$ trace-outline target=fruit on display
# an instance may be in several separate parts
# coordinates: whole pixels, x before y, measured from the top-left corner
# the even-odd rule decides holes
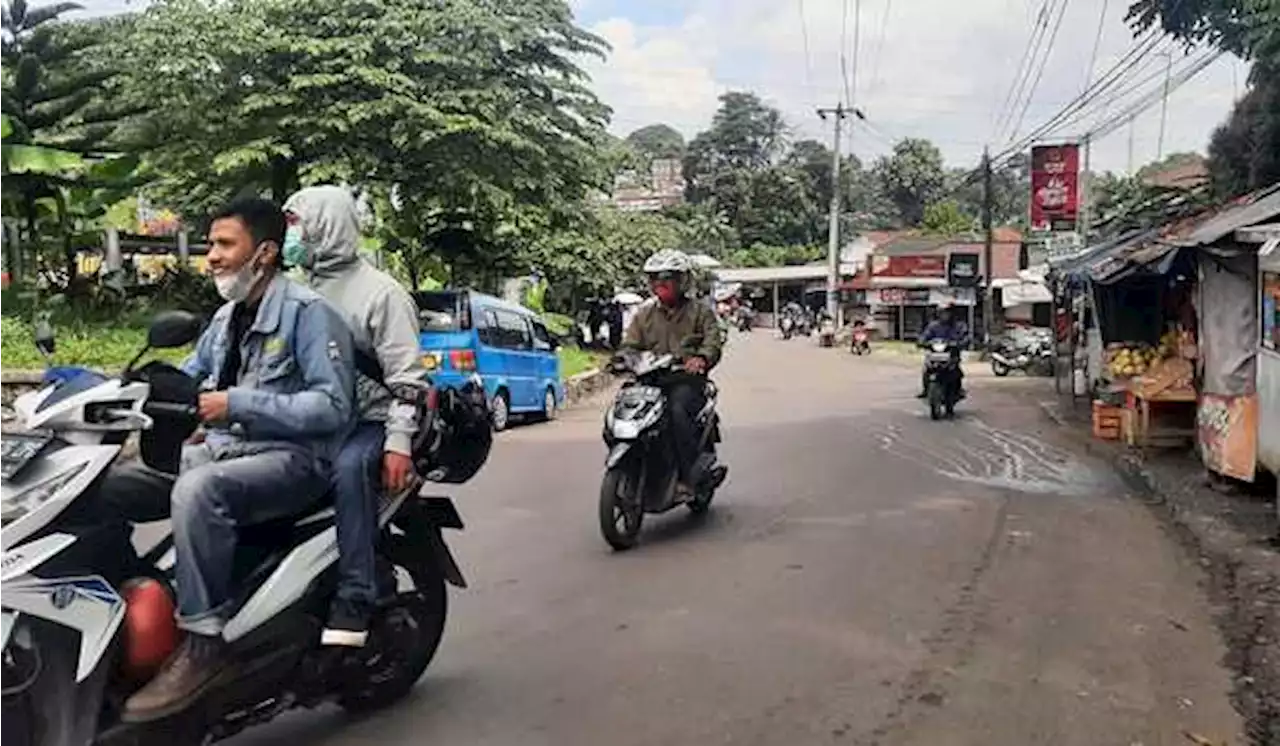
[[[1114,343],[1108,346],[1106,368],[1113,378],[1129,378],[1146,374],[1160,365],[1161,361],[1178,356],[1186,341],[1177,330],[1170,330],[1163,335],[1155,347],[1144,343]]]

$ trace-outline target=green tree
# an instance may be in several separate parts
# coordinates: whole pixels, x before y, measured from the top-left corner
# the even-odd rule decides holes
[[[955,199],[945,199],[931,204],[925,209],[921,226],[928,233],[947,236],[953,236],[974,230],[976,223],[974,216],[965,213]]]
[[[745,92],[730,92],[720,96],[720,106],[713,118],[710,129],[697,135],[688,145],[684,161],[684,175],[690,202],[702,202],[714,195],[726,172],[756,172],[770,167],[782,153],[786,143],[786,125],[780,111],[763,103],[756,94]]]
[[[875,175],[885,193],[897,209],[903,222],[909,226],[918,226],[923,219],[925,207],[939,198],[945,187],[945,177],[941,152],[933,143],[924,139],[906,138],[896,144],[891,155],[880,158],[874,166]]]
[[[636,152],[644,156],[647,160],[683,157],[685,150],[685,141],[680,132],[667,124],[657,123],[635,130],[627,136],[626,141]]]

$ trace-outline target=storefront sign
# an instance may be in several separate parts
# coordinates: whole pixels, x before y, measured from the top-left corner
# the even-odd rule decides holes
[[[971,287],[978,284],[979,264],[979,255],[974,253],[954,253],[949,255],[947,270],[948,285],[955,287]]]
[[[901,256],[874,256],[872,263],[872,274],[876,277],[944,278],[947,276],[947,260],[946,256],[922,255],[905,255]]]
[[[1255,478],[1257,451],[1257,394],[1238,396],[1225,396],[1205,393],[1200,398],[1197,414],[1197,432],[1202,460],[1206,467],[1220,474],[1250,482]]]
[[[1050,146],[1035,146],[1031,151],[1032,162],[1030,219],[1032,231],[1072,231],[1076,229],[1078,202],[1078,182],[1079,160],[1078,146],[1071,144]]]
[[[875,298],[880,305],[936,306],[955,305],[973,305],[975,296],[974,290],[967,288],[885,288],[877,291]]]

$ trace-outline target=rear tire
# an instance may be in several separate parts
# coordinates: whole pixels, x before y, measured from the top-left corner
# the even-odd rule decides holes
[[[937,381],[932,381],[929,385],[927,398],[929,406],[930,418],[933,420],[938,420],[942,418],[944,406],[944,394],[942,384]]]
[[[559,413],[558,404],[554,388],[548,387],[544,394],[544,408],[542,414],[543,421],[552,421],[556,419]]]
[[[499,390],[490,402],[491,412],[491,419],[494,432],[500,432],[508,428],[510,424],[510,405],[508,395],[505,390]]]
[[[626,472],[621,468],[613,468],[606,472],[602,482],[599,499],[599,521],[602,534],[607,543],[616,551],[625,551],[632,548],[636,545],[643,521],[643,507],[638,496],[631,496],[620,493],[631,488]]]
[[[374,650],[363,667],[368,676],[339,697],[338,705],[351,712],[369,712],[393,703],[407,695],[422,676],[435,654],[442,638],[447,617],[448,599],[444,578],[433,569],[427,574],[412,573],[415,590],[397,595],[398,603],[384,610],[374,620],[369,644],[383,646]]]

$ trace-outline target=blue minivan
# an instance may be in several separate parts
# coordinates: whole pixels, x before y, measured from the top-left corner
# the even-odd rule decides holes
[[[506,429],[513,415],[530,415],[553,420],[564,398],[556,341],[536,313],[522,306],[471,290],[448,289],[413,293],[419,310],[420,342],[424,365],[438,385],[458,387],[474,372],[480,375],[491,404],[495,431]]]

